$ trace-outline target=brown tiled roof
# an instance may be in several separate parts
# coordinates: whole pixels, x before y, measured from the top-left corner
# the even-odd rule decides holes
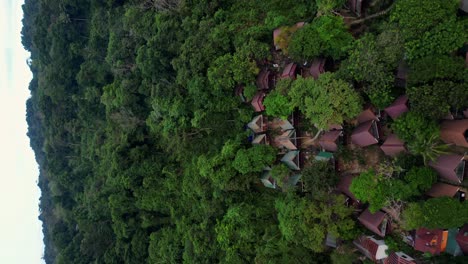
[[[429,162],[429,166],[435,169],[439,174],[441,176],[447,180],[452,182],[459,183],[460,183],[462,179],[459,179],[455,170],[456,170],[458,166],[462,163],[463,156],[461,155],[443,155],[438,157],[436,161],[432,162],[433,161]]]
[[[401,95],[403,96],[398,97],[391,105],[386,108],[385,107],[385,112],[393,119],[395,120],[397,118],[401,115],[409,110],[408,105],[408,97],[405,95]]]
[[[353,200],[357,202],[359,202],[352,192],[350,190],[350,186],[355,176],[350,174],[347,174],[342,176],[337,186],[337,189],[349,197]]]
[[[265,110],[265,108],[263,104],[264,96],[265,98],[265,93],[263,92],[258,92],[253,98],[251,102],[251,104],[256,112],[261,112]]]
[[[378,143],[378,139],[374,137],[375,136],[371,133],[372,125],[376,121],[373,120],[362,123],[359,126],[355,128],[351,136],[351,142],[355,144],[360,146],[363,147],[371,145],[376,144]]]
[[[325,71],[324,68],[325,62],[326,60],[322,58],[318,58],[313,61],[310,68],[309,69],[309,73],[314,79],[318,79],[319,76]]]
[[[264,69],[258,74],[256,81],[257,86],[259,90],[267,90],[270,88],[269,85],[270,72],[268,70]]]
[[[437,229],[431,230],[425,228],[421,228],[416,231],[414,249],[423,252],[428,252],[434,255],[438,255],[442,252],[444,252],[447,244],[448,235],[448,231],[445,231],[441,229]]]
[[[395,156],[400,153],[406,151],[406,149],[404,145],[404,142],[399,139],[396,135],[392,134],[390,134],[380,148],[381,148],[384,153],[389,156]]]
[[[360,113],[357,118],[358,123],[362,123],[373,120],[378,121],[379,121],[379,119],[375,114],[373,109],[372,108],[371,106]]]
[[[461,249],[465,255],[468,255],[468,224],[465,224],[459,231],[459,232],[456,237],[456,240]]]
[[[448,197],[454,197],[460,189],[460,187],[455,186],[443,183],[435,183],[431,188],[430,190],[426,192],[426,196],[427,195],[434,198],[447,196]]]
[[[468,147],[468,119],[461,120],[449,120],[442,122],[441,127],[441,139],[446,143],[453,144],[464,147]]]
[[[388,247],[384,242],[383,240],[377,240],[369,236],[365,236],[363,235],[353,241],[353,244],[358,248],[360,252],[364,254],[365,256],[373,261],[381,260],[387,257],[385,250],[389,248]],[[379,250],[379,246],[381,246],[381,249],[379,253]]]
[[[416,263],[413,258],[409,257],[409,256],[402,252],[392,252],[386,260],[385,258],[385,264],[416,264]]]
[[[337,142],[338,139],[343,132],[340,130],[333,130],[325,133],[320,137],[319,143],[322,148],[328,151],[337,151],[338,147]]]
[[[286,130],[288,131],[284,131],[283,134],[280,135],[276,137],[275,138],[274,140],[275,146],[279,147],[283,147],[288,149],[289,150],[297,150],[297,146],[292,142],[296,140],[295,139],[294,137],[296,136],[295,130]]]
[[[382,233],[380,228],[381,224],[385,224],[384,221],[386,219],[386,215],[383,211],[379,211],[373,214],[367,209],[358,217],[359,221],[368,229],[373,232],[382,237],[384,237],[389,230],[387,229],[385,233]]]
[[[283,71],[281,75],[281,78],[290,78],[295,79],[296,77],[296,71],[297,65],[294,63],[290,63],[288,64],[287,64]]]

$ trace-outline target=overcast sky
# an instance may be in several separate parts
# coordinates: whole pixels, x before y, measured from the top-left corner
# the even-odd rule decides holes
[[[21,6],[24,0],[0,0],[0,31],[1,35],[0,48],[0,119],[2,123],[0,130],[0,206],[1,210],[0,219],[0,264],[29,264],[42,263],[43,248],[41,228],[41,223],[38,219],[39,211],[38,206],[40,191],[37,186],[38,170],[32,150],[29,145],[29,140],[26,135],[27,131],[25,102],[29,96],[28,84],[32,77],[26,62],[29,55],[23,48],[20,37],[22,13]]]

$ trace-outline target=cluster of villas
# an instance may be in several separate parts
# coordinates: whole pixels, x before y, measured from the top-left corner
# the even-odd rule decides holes
[[[284,163],[293,173],[280,185],[271,177],[271,167],[265,167],[260,179],[265,187],[274,189],[297,188],[303,191],[304,187],[301,181],[301,171],[308,160],[330,161],[332,167],[337,165],[333,154],[338,151],[340,145],[350,145],[357,148],[365,148],[377,144],[384,154],[391,157],[407,152],[405,143],[394,134],[382,128],[382,124],[391,119],[395,120],[410,109],[407,95],[399,96],[390,106],[381,111],[370,105],[366,105],[356,119],[352,131],[347,133],[341,124],[333,125],[318,138],[313,145],[306,145],[311,136],[305,131],[301,131],[301,114],[296,112],[287,119],[271,118],[263,114],[265,107],[262,101],[275,86],[276,80],[286,78],[295,79],[299,73],[302,77],[316,79],[331,67],[325,58],[317,58],[301,66],[292,62],[283,65],[272,64],[272,67],[262,69],[256,79],[257,92],[250,102],[244,96],[242,87],[236,87],[236,93],[245,103],[250,103],[256,114],[247,126],[251,133],[250,139],[252,144],[261,144],[272,145],[278,149],[278,162]],[[417,263],[413,258],[402,252],[388,252],[388,247],[383,239],[392,231],[392,217],[385,208],[373,214],[361,204],[349,189],[355,175],[343,171],[335,192],[343,194],[347,197],[347,204],[361,211],[358,221],[375,235],[371,236],[364,235],[353,241],[356,248],[369,259],[377,263]],[[411,232],[403,239],[417,251],[437,255],[443,252],[456,256],[468,254],[468,224],[462,227],[447,230],[443,229],[430,230],[422,228]],[[427,198],[449,196],[464,202],[467,191],[461,186],[468,171],[467,154],[444,154],[428,164],[439,174],[439,181],[425,194]],[[468,149],[468,108],[466,110],[448,115],[441,123],[441,139],[446,143]],[[396,74],[395,85],[404,85],[407,73],[403,63]],[[337,247],[340,241],[329,234],[325,242],[329,247]],[[280,49],[277,41],[282,29],[276,29],[273,34],[275,49]],[[301,27],[305,23],[297,23],[295,27]],[[357,0],[348,2],[362,3]],[[468,51],[466,57],[468,65]]]

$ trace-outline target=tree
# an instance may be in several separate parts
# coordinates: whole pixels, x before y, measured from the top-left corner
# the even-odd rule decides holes
[[[435,161],[440,155],[449,153],[448,149],[449,145],[441,143],[437,135],[433,135],[432,137],[416,142],[412,142],[408,144],[408,150],[412,153],[416,155],[421,155],[423,159],[424,164],[428,164],[429,161]]]
[[[276,180],[277,185],[282,188],[286,187],[284,185],[290,175],[292,174],[291,171],[285,164],[281,163],[281,164],[274,165],[272,168],[271,173],[272,178]]]
[[[347,30],[342,18],[337,16],[325,15],[317,18],[311,23],[304,26],[293,34],[288,49],[290,55],[297,61],[310,60],[319,56],[327,56],[338,59],[346,55],[353,42],[353,38]]]
[[[338,182],[338,178],[332,166],[328,162],[324,161],[315,161],[308,166],[303,169],[301,173],[301,178],[307,192],[310,192],[313,196],[329,192]]]
[[[345,0],[317,0],[317,16],[321,16],[322,15],[327,14],[332,11],[336,9],[341,8],[345,2]]]
[[[266,145],[254,145],[253,147],[246,149],[239,149],[236,154],[235,158],[233,161],[232,166],[238,171],[243,174],[254,172],[261,172],[265,166],[272,164],[276,157],[276,150],[272,146]]]
[[[287,119],[287,118],[293,111],[293,107],[289,99],[276,90],[274,90],[266,96],[263,102],[263,104],[265,107],[266,114],[269,116],[275,117],[279,117],[283,119]]]
[[[424,84],[430,84],[436,80],[442,81],[443,80],[449,80],[459,82],[466,81],[468,74],[468,68],[466,68],[463,58],[444,55],[433,54],[413,61],[410,66],[411,68],[411,72],[408,77],[409,86],[418,86]]]
[[[361,99],[359,95],[351,86],[351,85],[340,79],[335,78],[335,75],[331,73],[324,73],[316,80],[309,78],[305,79],[300,77],[294,82],[288,95],[291,99],[291,103],[300,110],[305,116],[308,119],[319,128],[325,129],[332,124],[342,124],[344,120],[351,119],[358,115],[361,110]]]
[[[424,140],[428,139],[434,136],[438,136],[440,132],[439,133],[439,128],[436,122],[427,119],[423,116],[415,112],[411,111],[404,114],[396,120],[394,122],[391,127],[398,136],[401,139],[407,142],[420,142]]]

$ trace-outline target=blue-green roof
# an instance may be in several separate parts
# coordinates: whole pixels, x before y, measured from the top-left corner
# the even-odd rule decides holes
[[[320,161],[327,161],[331,159],[332,157],[333,159],[333,153],[327,152],[319,152],[318,155],[315,156],[315,160]]]
[[[450,254],[454,256],[459,256],[463,254],[460,247],[457,242],[456,239],[456,237],[459,231],[457,228],[453,228],[448,230],[448,236],[446,249],[446,253]]]
[[[281,161],[286,165],[292,170],[300,170],[299,165],[297,161],[299,153],[299,151],[297,150],[295,151],[290,151],[284,155]]]

